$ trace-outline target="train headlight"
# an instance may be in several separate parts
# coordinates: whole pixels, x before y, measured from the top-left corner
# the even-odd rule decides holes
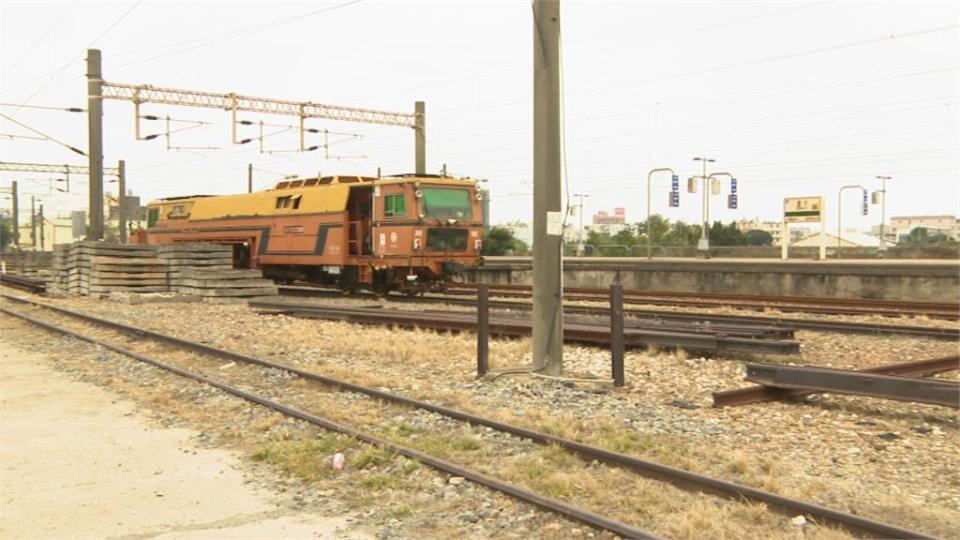
[[[481,251],[483,242],[482,239],[475,239],[474,242],[474,247],[475,251]]]

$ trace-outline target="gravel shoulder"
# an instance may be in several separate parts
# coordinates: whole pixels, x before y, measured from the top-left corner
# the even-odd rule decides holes
[[[199,447],[190,440],[198,434],[188,429],[160,427],[138,413],[135,405],[93,385],[74,381],[49,365],[54,358],[29,352],[2,338],[0,342],[0,426],[0,460],[4,465],[0,480],[0,498],[4,506],[0,518],[0,536],[7,539],[60,538],[155,537],[170,539],[218,538],[365,538],[362,534],[343,531],[349,523],[342,517],[287,510],[281,497],[247,483],[237,454],[223,450]]]

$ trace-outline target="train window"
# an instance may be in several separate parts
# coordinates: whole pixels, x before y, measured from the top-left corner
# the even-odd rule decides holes
[[[276,204],[276,209],[286,208],[290,207],[292,196],[280,196],[282,197],[277,197]]]
[[[327,185],[332,183],[334,178],[332,177],[322,177],[319,182],[319,184],[323,185]]]
[[[319,180],[318,178],[312,178],[305,181],[304,186],[313,186],[317,184]]]
[[[289,186],[289,182],[281,182],[277,184],[276,189],[283,189],[288,187]]]
[[[470,197],[467,189],[422,188],[425,213],[426,217],[468,219],[472,217],[472,210]]]
[[[301,187],[299,186],[303,185],[303,181],[301,180],[295,180],[290,183],[289,187],[292,188]]]
[[[148,227],[152,227],[156,224],[159,219],[159,208],[150,208],[148,215]]]
[[[384,216],[389,217],[401,216],[405,215],[405,196],[402,194],[391,194],[385,196]]]
[[[301,199],[301,195],[298,195],[292,198],[292,208],[297,210],[300,206]]]

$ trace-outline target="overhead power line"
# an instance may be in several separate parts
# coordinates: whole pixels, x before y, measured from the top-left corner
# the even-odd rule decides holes
[[[39,135],[76,153],[81,155],[86,156],[86,152],[52,137],[17,120],[5,114],[0,113],[0,116],[30,131]]]

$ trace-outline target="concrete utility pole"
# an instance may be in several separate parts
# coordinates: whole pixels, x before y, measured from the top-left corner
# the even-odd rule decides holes
[[[416,175],[421,176],[426,174],[425,141],[425,102],[421,101],[415,101],[415,171]]]
[[[882,184],[881,190],[874,193],[880,193],[881,211],[880,236],[880,243],[878,249],[883,255],[887,249],[885,234],[885,213],[886,189],[885,185],[887,180],[891,180],[892,176],[886,176],[880,175],[875,177],[881,180]]]
[[[118,165],[118,187],[119,191],[118,202],[118,211],[119,243],[126,243],[128,238],[127,230],[126,199],[125,164],[124,160],[119,160]]]
[[[562,184],[561,153],[561,119],[559,57],[560,51],[560,0],[533,0],[534,80],[534,199],[533,292],[533,359],[536,370],[549,375],[559,375],[563,370],[562,255],[563,216],[561,205]]]
[[[709,252],[710,248],[709,243],[709,194],[708,177],[706,171],[707,167],[707,163],[714,163],[715,159],[709,159],[705,157],[694,157],[693,161],[702,161],[703,171],[701,178],[703,179],[703,221],[701,237],[698,243],[698,253],[705,258],[709,258]]]
[[[253,189],[253,168],[252,164],[248,164],[247,173],[248,193],[252,193]]]
[[[14,249],[19,250],[19,243],[20,239],[19,232],[19,213],[18,190],[18,185],[17,181],[11,181],[12,207],[12,224],[13,228],[12,237]]]
[[[577,256],[583,257],[585,252],[584,241],[583,212],[583,199],[589,197],[589,194],[574,194],[573,196],[579,198],[578,210],[579,216],[579,228],[578,239]]]
[[[88,146],[89,168],[89,223],[86,240],[102,240],[104,233],[103,190],[103,145],[102,122],[102,77],[101,52],[97,49],[87,49],[88,116]]]

